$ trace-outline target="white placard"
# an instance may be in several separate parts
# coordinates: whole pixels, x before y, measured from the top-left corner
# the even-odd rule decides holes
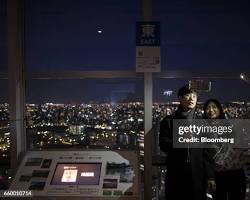
[[[160,72],[160,47],[158,46],[137,46],[136,49],[136,72]]]

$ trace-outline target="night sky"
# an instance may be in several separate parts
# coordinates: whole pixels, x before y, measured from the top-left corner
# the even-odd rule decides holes
[[[135,70],[135,22],[143,20],[142,1],[128,0],[93,0],[89,1],[77,0],[26,0],[26,63],[27,71],[62,70]],[[207,71],[226,70],[234,70],[245,71],[250,69],[250,1],[206,0],[195,1],[179,0],[153,0],[153,20],[161,22],[161,56],[162,70],[195,70],[203,68]],[[95,101],[114,101],[121,99],[133,100],[143,99],[142,80],[76,80],[56,81],[34,80],[27,82],[27,102],[39,103],[48,101],[73,103]],[[205,94],[204,99],[210,96],[224,100],[250,100],[250,86],[240,80],[228,80],[218,81],[212,83],[212,93]],[[188,80],[154,80],[154,101],[174,100],[177,88]],[[0,71],[7,71],[6,36],[6,11],[5,6],[6,0],[0,0]],[[0,79],[0,89],[3,93],[0,98],[0,102],[4,102],[7,98],[6,81]],[[162,94],[165,89],[174,90],[173,98],[167,99]],[[102,30],[102,34],[98,34],[98,30]],[[237,88],[229,91],[233,86]]]

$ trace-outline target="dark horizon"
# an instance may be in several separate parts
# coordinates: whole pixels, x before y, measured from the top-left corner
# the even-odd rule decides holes
[[[143,80],[132,80],[128,81],[110,80],[98,80],[35,80],[27,82],[26,91],[26,103],[33,103],[38,104],[51,102],[58,103],[79,103],[95,101],[96,102],[114,102],[123,100],[130,101],[143,101]],[[250,85],[242,80],[232,80],[230,79],[226,80],[212,80],[212,87],[211,92],[203,92],[199,94],[199,100],[204,101],[210,98],[216,98],[222,102],[231,101],[250,101]],[[153,101],[155,102],[178,101],[177,94],[178,89],[183,85],[188,83],[188,80],[158,79],[153,81]],[[0,102],[3,103],[8,102],[7,81],[3,84],[4,81],[0,80],[0,90],[2,94],[0,97]],[[173,91],[172,96],[164,96],[163,93],[167,90]]]

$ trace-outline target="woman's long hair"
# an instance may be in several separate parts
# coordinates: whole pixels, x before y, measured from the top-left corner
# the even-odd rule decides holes
[[[204,114],[204,118],[206,119],[210,118],[207,116],[207,111],[206,113],[207,108],[210,103],[214,103],[218,108],[220,113],[218,117],[216,118],[219,119],[226,119],[226,116],[224,112],[221,104],[218,100],[214,99],[210,99],[206,101],[203,108]]]

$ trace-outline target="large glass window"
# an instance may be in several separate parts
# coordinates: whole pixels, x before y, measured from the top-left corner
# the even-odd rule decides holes
[[[7,84],[7,80],[0,80],[0,91],[3,91],[1,92],[0,103],[0,155],[1,165],[8,165],[9,163],[10,142],[9,139],[9,125],[10,121],[9,116],[9,107],[7,99],[7,88],[8,90]]]
[[[6,0],[0,0],[0,72],[7,71],[7,25],[6,8]]]
[[[26,44],[27,70],[44,70],[48,69],[57,70],[134,70],[135,62],[135,27],[136,21],[142,20],[142,5],[140,1],[136,1],[130,0],[126,1],[102,0],[103,1],[93,0],[88,2],[79,0],[72,1],[68,0],[38,0],[34,1],[30,0],[26,0],[26,39]]]
[[[86,80],[29,80],[27,83],[26,107],[27,123],[27,137],[29,149],[39,149],[76,147],[87,148],[134,149],[138,146],[139,138],[143,133],[143,120],[144,116],[143,95],[143,80],[130,79],[88,79]]]
[[[182,1],[173,1],[155,0],[153,8],[154,20],[161,22],[161,35],[162,55],[161,57],[163,70],[176,69],[178,70],[183,69],[199,69],[218,70],[247,69],[250,63],[248,57],[250,50],[250,40],[249,36],[250,30],[249,23],[250,15],[249,13],[250,5],[249,1],[240,0],[240,1]]]
[[[0,189],[6,189],[9,184],[8,174],[8,170],[10,166],[10,128],[9,107],[7,99],[8,99],[8,89],[7,80],[1,79],[0,80],[0,89],[1,93],[0,98],[0,178],[1,176],[0,183]]]

